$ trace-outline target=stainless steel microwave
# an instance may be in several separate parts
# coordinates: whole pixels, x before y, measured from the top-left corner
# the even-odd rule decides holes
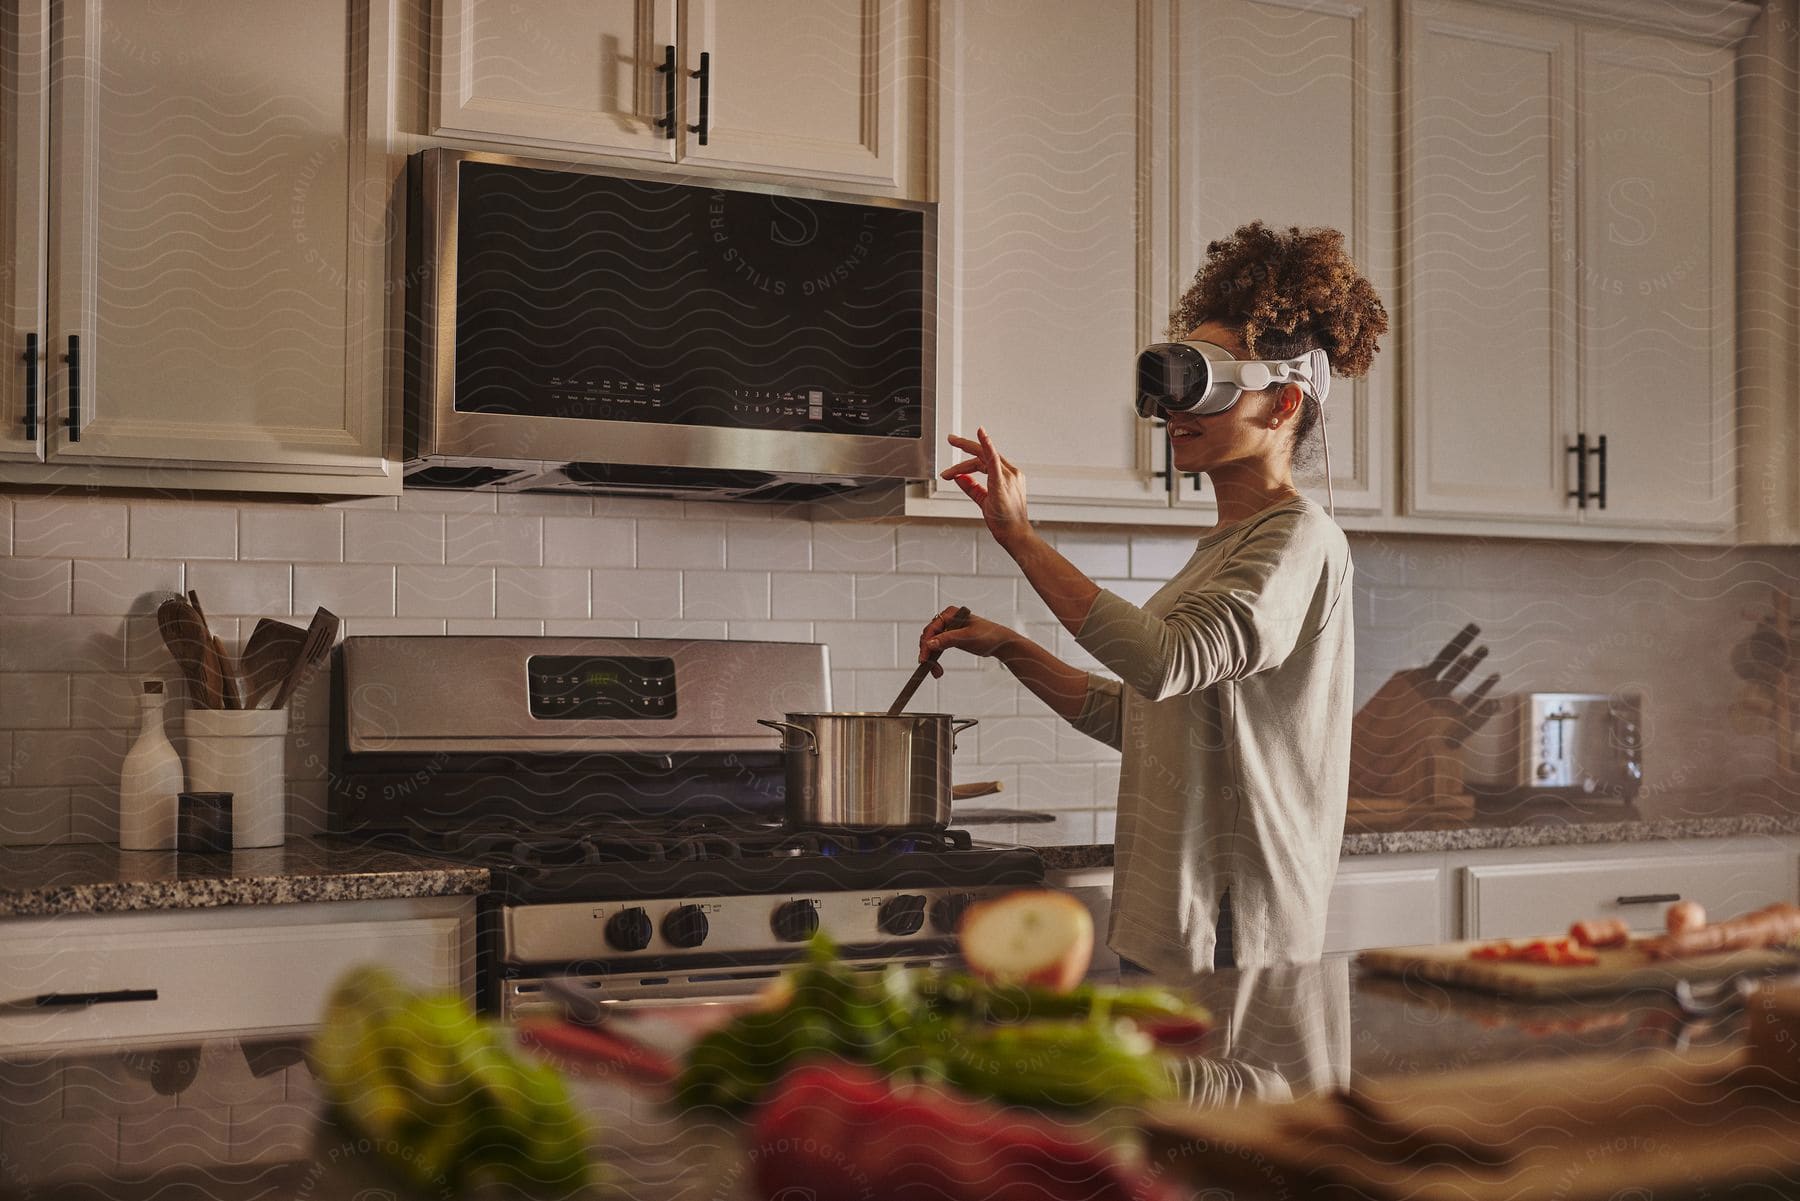
[[[811,500],[878,482],[922,478],[930,469],[933,420],[935,225],[930,205],[860,199],[434,147],[409,162],[405,439],[407,487],[643,493],[762,500]]]

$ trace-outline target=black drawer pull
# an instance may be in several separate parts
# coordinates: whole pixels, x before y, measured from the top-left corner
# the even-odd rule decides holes
[[[701,52],[699,69],[690,73],[690,77],[699,80],[698,123],[686,126],[687,131],[697,133],[697,144],[704,147],[708,141],[710,66],[710,52]]]
[[[667,44],[663,62],[654,69],[664,76],[664,101],[665,115],[653,122],[654,126],[663,130],[665,139],[673,139],[676,135],[676,93],[677,87],[675,58],[676,50],[674,44]]]
[[[38,337],[37,333],[27,333],[25,340],[25,350],[22,356],[25,366],[24,426],[26,440],[35,442],[37,438],[39,362]]]
[[[63,360],[68,364],[69,410],[67,421],[69,442],[79,442],[81,435],[81,389],[79,336],[71,334],[67,340],[68,350]]]
[[[86,1007],[98,1004],[153,1001],[158,1000],[158,989],[119,989],[66,993],[54,992],[22,997],[0,1003],[0,1011],[11,1011],[56,1008]]]
[[[1682,897],[1677,893],[1646,894],[1624,895],[1617,897],[1616,903],[1620,905],[1651,904],[1658,903],[1671,903],[1680,901]]]

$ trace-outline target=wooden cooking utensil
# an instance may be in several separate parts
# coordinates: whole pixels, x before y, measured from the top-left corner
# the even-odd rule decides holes
[[[936,663],[941,654],[941,650],[932,652],[925,660],[920,663],[887,712],[888,716],[897,716],[901,714],[916,692],[929,672],[932,664]],[[944,631],[958,629],[967,624],[971,615],[969,609],[965,606],[959,608],[944,626]]]
[[[265,617],[259,620],[245,646],[241,659],[245,693],[244,707],[257,708],[263,699],[278,688],[297,662],[306,644],[307,630]]]
[[[1004,791],[1004,782],[993,780],[953,785],[951,792],[952,800],[957,801],[972,799],[997,794]]]
[[[226,652],[219,636],[211,631],[196,590],[190,589],[187,594],[188,600],[200,622],[206,637],[208,654],[210,659],[209,672],[216,672],[221,682],[221,707],[228,709],[240,709],[244,707],[236,664]]]
[[[281,682],[270,707],[274,709],[284,708],[306,672],[329,653],[338,632],[340,620],[323,607],[317,609],[305,633],[305,641],[291,669]]]
[[[157,612],[158,627],[167,647],[189,684],[196,707],[217,709],[223,707],[222,684],[204,623],[189,601],[172,597],[159,605]]]

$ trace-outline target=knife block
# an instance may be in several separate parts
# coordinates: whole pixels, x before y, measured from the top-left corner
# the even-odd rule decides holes
[[[1347,827],[1350,832],[1374,832],[1387,829],[1443,827],[1467,824],[1474,816],[1473,797],[1464,790],[1461,744],[1467,732],[1464,706],[1444,694],[1431,672],[1417,668],[1400,671],[1389,679],[1353,718]]]

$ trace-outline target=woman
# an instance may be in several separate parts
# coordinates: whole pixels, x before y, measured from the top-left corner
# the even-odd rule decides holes
[[[987,528],[1067,630],[1119,680],[1075,668],[1011,629],[979,617],[947,631],[948,608],[921,633],[920,656],[944,647],[995,658],[1073,727],[1122,751],[1110,946],[1126,960],[1155,971],[1187,972],[1214,967],[1222,904],[1229,890],[1230,949],[1239,965],[1313,959],[1321,955],[1328,893],[1336,873],[1346,805],[1352,694],[1351,562],[1345,537],[1325,511],[1295,489],[1292,470],[1322,418],[1313,388],[1287,377],[1210,415],[1172,411],[1167,419],[1175,471],[1207,473],[1218,499],[1218,524],[1201,535],[1189,563],[1141,608],[1096,585],[1036,534],[1027,519],[1025,481],[986,433],[948,439],[971,457],[943,471],[979,506]],[[1324,350],[1333,375],[1360,376],[1368,370],[1388,320],[1380,300],[1346,255],[1341,234],[1328,229],[1274,231],[1255,221],[1216,243],[1170,319],[1171,337],[1210,343],[1239,360],[1294,360]]]

